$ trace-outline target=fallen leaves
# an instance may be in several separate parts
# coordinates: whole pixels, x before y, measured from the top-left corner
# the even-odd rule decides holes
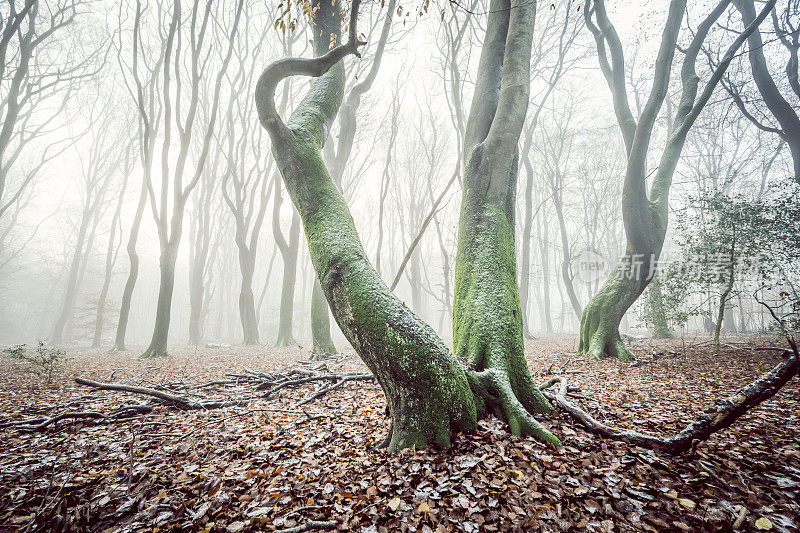
[[[565,444],[560,450],[547,449],[531,439],[513,437],[498,419],[482,420],[478,434],[455,436],[453,449],[409,451],[393,455],[373,449],[388,428],[381,389],[370,382],[346,383],[303,411],[291,407],[314,392],[315,385],[280,389],[272,400],[254,399],[249,406],[210,411],[179,412],[155,405],[151,414],[114,426],[82,425],[25,435],[0,428],[5,447],[0,455],[0,485],[9,489],[0,496],[0,523],[22,526],[32,521],[41,529],[147,531],[168,529],[217,532],[285,529],[332,522],[341,531],[375,532],[534,531],[541,530],[640,531],[729,529],[741,515],[743,528],[756,529],[769,523],[772,530],[796,530],[800,517],[796,502],[800,497],[800,416],[796,408],[800,393],[796,379],[775,397],[696,449],[695,456],[669,457],[592,436],[560,414],[546,421]],[[687,350],[687,357],[660,358],[651,364],[632,368],[615,361],[595,361],[549,354],[574,350],[573,338],[558,337],[536,342],[529,361],[534,375],[548,366],[572,371],[570,382],[581,387],[582,405],[608,424],[656,432],[675,430],[711,403],[774,364],[770,354],[728,350],[718,356],[705,349]],[[114,369],[120,381],[145,384],[204,383],[248,367],[271,373],[295,365],[308,355],[296,350],[220,350],[175,355],[170,360],[141,362],[132,354],[74,354],[72,371],[105,382]],[[124,393],[93,393],[70,385],[69,375],[49,389],[30,389],[23,376],[1,371],[0,405],[12,420],[53,415],[58,408],[108,410],[131,401]],[[332,372],[362,372],[364,367],[353,355]]]

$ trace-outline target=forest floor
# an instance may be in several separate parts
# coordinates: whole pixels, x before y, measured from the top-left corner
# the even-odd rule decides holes
[[[139,360],[136,352],[69,351],[66,368],[51,384],[18,368],[6,357],[0,356],[0,424],[71,411],[108,412],[123,405],[153,404],[152,413],[119,422],[54,423],[47,431],[30,433],[6,425],[0,432],[0,531],[269,531],[307,525],[310,520],[335,522],[339,531],[385,532],[408,531],[704,531],[731,530],[735,522],[740,530],[797,531],[800,520],[800,379],[794,378],[781,392],[696,448],[692,455],[672,457],[590,435],[563,413],[542,420],[564,443],[558,450],[528,438],[514,438],[498,419],[483,420],[476,435],[456,436],[450,450],[425,449],[394,454],[374,450],[388,429],[382,392],[372,381],[351,382],[300,408],[295,405],[319,387],[318,383],[282,389],[268,400],[252,386],[193,388],[244,370],[275,372],[301,367],[309,352],[300,349],[178,348],[168,360]],[[537,382],[562,373],[581,390],[577,402],[607,424],[661,434],[677,431],[702,411],[778,363],[780,352],[754,351],[753,346],[782,346],[779,339],[730,336],[718,354],[703,337],[690,340],[632,342],[633,352],[646,361],[655,353],[668,354],[640,367],[612,360],[590,361],[574,355],[576,337],[551,336],[528,343],[528,363]],[[75,377],[153,387],[160,384],[196,398],[250,398],[245,405],[209,410],[182,411],[154,403],[149,397],[114,391],[97,391],[73,383]],[[365,372],[363,364],[351,351],[325,364],[331,372]]]

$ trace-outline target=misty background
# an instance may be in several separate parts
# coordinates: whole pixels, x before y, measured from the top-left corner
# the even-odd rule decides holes
[[[258,123],[253,102],[254,83],[267,64],[286,55],[311,57],[310,28],[299,4],[246,0],[234,38],[234,0],[211,3],[204,42],[196,42],[206,4],[185,2],[178,29],[179,58],[169,70],[171,126],[165,126],[164,79],[158,61],[172,5],[169,1],[49,0],[21,24],[43,40],[35,43],[24,80],[16,76],[26,43],[16,36],[10,40],[1,78],[2,116],[18,106],[20,119],[3,125],[0,169],[5,176],[0,198],[0,344],[14,344],[53,339],[55,326],[64,315],[63,344],[91,346],[99,323],[102,348],[113,347],[122,295],[130,269],[127,248],[141,198],[145,198],[136,245],[139,263],[126,337],[129,347],[146,346],[153,332],[159,285],[160,248],[156,218],[169,219],[173,212],[176,168],[185,163],[182,187],[189,186],[177,259],[169,343],[188,344],[193,305],[200,322],[197,343],[240,344],[243,339],[239,302],[242,277],[235,211],[238,205],[247,221],[246,241],[257,235],[252,283],[260,344],[273,345],[278,335],[282,296],[293,281],[291,334],[298,344],[311,345],[310,306],[314,277],[301,225],[276,171],[267,136]],[[412,243],[418,239],[394,291],[445,338],[449,338],[460,192],[461,143],[488,6],[481,0],[416,4],[371,1],[363,3],[358,27],[367,41],[360,58],[345,59],[348,81],[345,96],[367,78],[375,63],[382,27],[391,8],[388,36],[370,87],[361,97],[352,151],[341,174],[341,185],[367,253],[387,283],[391,285]],[[531,334],[578,331],[581,311],[605,279],[579,274],[587,250],[614,264],[625,248],[620,201],[626,158],[609,91],[599,69],[594,40],[584,24],[581,1],[539,2],[538,6],[528,120],[521,139],[517,203],[517,263],[526,329]],[[673,184],[670,213],[680,213],[696,195],[718,190],[755,197],[792,174],[792,156],[777,134],[756,126],[738,110],[728,91],[720,86],[690,132]],[[629,69],[627,86],[636,115],[647,97],[667,2],[654,0],[610,4],[608,13],[619,31]],[[697,66],[702,80],[742,23],[733,7],[726,23],[713,27]],[[744,47],[731,64],[726,80],[766,125],[775,121],[747,95],[755,93]],[[649,168],[655,169],[680,92],[677,60],[667,100],[655,129]],[[731,309],[740,330],[765,328],[764,312],[745,292]],[[137,77],[144,90],[150,118],[159,124],[151,136],[150,190],[146,190],[145,126],[137,105]],[[763,28],[765,54],[775,72],[781,72],[789,55],[766,21]],[[277,92],[286,117],[309,85],[299,77]],[[685,44],[712,2],[692,2],[678,42]],[[623,320],[622,331],[643,334],[649,330],[635,306]],[[26,3],[18,1],[0,7],[5,22]],[[702,314],[690,319],[685,331],[706,330]],[[191,136],[181,149],[193,103],[197,105]],[[663,257],[677,253],[672,225]],[[328,134],[325,149],[337,144],[338,122]],[[337,344],[346,342],[331,323]],[[193,68],[203,69],[193,88]],[[229,44],[233,54],[223,70]]]

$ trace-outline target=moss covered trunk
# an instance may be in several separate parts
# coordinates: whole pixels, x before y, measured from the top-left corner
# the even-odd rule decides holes
[[[528,412],[549,412],[550,406],[533,384],[524,356],[523,322],[516,271],[514,209],[515,202],[517,157],[513,158],[503,184],[497,183],[498,187],[486,187],[489,174],[485,158],[480,147],[475,152],[465,174],[455,269],[455,290],[453,320],[453,338],[455,354],[471,369],[479,372],[489,369],[497,370],[507,377],[510,389]],[[505,413],[513,432],[520,434],[515,415]]]
[[[623,262],[617,265],[599,291],[584,309],[581,320],[578,352],[586,354],[596,358],[606,355],[624,360],[630,359],[634,357],[622,342],[619,331],[619,326],[623,316],[643,292],[648,284],[643,280],[638,280],[634,277],[636,273],[631,269],[629,265]]]
[[[514,264],[513,219],[508,217],[508,200],[485,202],[478,196],[464,195],[472,201],[461,217],[481,225],[475,232],[465,233],[461,238],[486,244],[486,253],[479,246],[467,246],[462,254],[462,280],[468,269],[475,292],[463,289],[471,295],[485,292],[498,260],[513,267],[502,270],[501,279],[509,278],[514,291],[490,303],[494,308],[472,308],[477,343],[480,322],[489,326],[511,321],[502,328],[515,334],[504,337],[505,346],[515,349],[516,358],[504,358],[498,350],[484,358],[480,369],[469,369],[451,353],[434,331],[388,289],[367,258],[345,201],[322,160],[321,150],[326,134],[342,100],[345,73],[340,59],[357,51],[355,17],[351,14],[349,42],[329,50],[329,42],[339,42],[340,15],[339,5],[317,0],[314,4],[316,60],[291,59],[275,62],[263,72],[255,91],[260,121],[270,134],[274,154],[285,183],[302,220],[316,274],[337,324],[363,361],[375,375],[385,394],[393,425],[384,443],[391,451],[433,443],[448,447],[453,432],[474,432],[478,417],[490,410],[505,416],[515,433],[529,433],[554,444],[560,442],[536,422],[526,408],[549,411],[549,405],[536,403],[538,391],[530,380],[521,351],[521,317]],[[511,71],[516,74],[526,68],[524,79],[527,90],[533,8],[528,2],[495,1],[489,26],[497,27],[497,18],[505,19],[503,43],[510,13],[517,38],[527,39],[527,57]],[[273,107],[275,87],[285,77],[296,74],[319,76],[285,125]],[[508,141],[499,143],[498,155],[504,160],[506,187],[514,178],[516,139],[499,132]],[[497,176],[491,164],[474,165],[482,181]],[[510,94],[505,100],[512,108],[520,104],[519,94]],[[522,78],[515,76],[506,83],[515,89]],[[494,109],[483,108],[481,119],[494,115]],[[499,190],[494,190],[485,200],[495,199]],[[509,381],[514,381],[520,394],[515,394]],[[486,163],[491,158],[471,160]]]

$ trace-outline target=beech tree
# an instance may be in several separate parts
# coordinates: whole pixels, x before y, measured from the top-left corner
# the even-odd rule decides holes
[[[623,48],[617,33],[606,12],[604,0],[585,0],[584,18],[595,39],[601,70],[612,93],[614,109],[626,148],[628,158],[623,188],[622,211],[627,243],[624,258],[612,271],[601,289],[583,310],[578,351],[596,358],[606,355],[626,359],[634,358],[620,338],[619,327],[622,317],[639,297],[650,282],[666,236],[671,181],[689,131],[744,41],[767,16],[776,2],[770,0],[760,13],[728,47],[724,55],[700,92],[696,64],[697,56],[710,29],[730,5],[731,0],[720,0],[698,26],[689,45],[685,49],[681,72],[681,97],[672,122],[670,133],[648,192],[647,156],[654,126],[667,91],[681,24],[686,8],[686,0],[671,0],[655,63],[653,85],[637,121],[632,113],[628,99]]]
[[[171,11],[159,13],[171,19],[166,33],[162,35],[163,55],[162,90],[159,96],[164,102],[160,190],[156,189],[152,181],[147,183],[152,215],[156,224],[160,248],[160,282],[154,329],[150,344],[142,354],[145,358],[166,356],[178,248],[182,237],[185,208],[190,195],[202,176],[217,118],[222,80],[231,57],[244,0],[238,0],[233,18],[221,42],[214,42],[215,36],[213,32],[222,22],[219,13],[212,13],[212,6],[210,2],[201,7],[199,0],[194,0],[189,13],[190,22],[189,35],[184,35],[183,19],[185,15],[180,2],[175,2]],[[210,103],[205,124],[199,124],[200,86],[209,76],[212,80]],[[189,151],[195,134],[200,136],[200,148],[193,172],[187,169]],[[178,130],[178,155],[173,167],[169,157],[174,127]],[[188,92],[184,92],[184,81],[177,77],[172,81],[172,70],[179,71],[183,67],[189,69]],[[222,56],[216,62],[204,59],[208,53],[205,47],[220,50]],[[137,2],[136,24],[140,24],[142,6]],[[184,38],[189,41],[184,49]],[[185,174],[189,179],[184,183]],[[184,101],[189,103],[182,108]]]
[[[792,178],[800,184],[800,118],[797,111],[797,103],[800,98],[800,82],[798,78],[798,54],[800,50],[800,4],[795,0],[789,0],[781,10],[773,4],[771,11],[772,28],[779,42],[788,54],[782,74],[775,76],[770,71],[770,65],[764,52],[765,43],[758,27],[748,35],[748,58],[753,81],[761,98],[749,98],[744,89],[744,83],[737,83],[728,78],[722,81],[724,86],[743,115],[761,130],[775,134],[788,146],[792,160]],[[749,26],[756,18],[755,0],[735,0],[734,4],[741,15],[742,22]],[[756,110],[751,102],[756,102],[755,107],[766,107],[767,113]]]
[[[240,44],[234,51],[237,61],[237,68],[231,81],[228,108],[225,120],[225,135],[220,141],[220,149],[226,152],[227,168],[224,174],[222,189],[223,198],[233,216],[235,228],[235,243],[237,248],[241,281],[238,304],[244,345],[259,345],[259,332],[254,293],[252,288],[260,234],[265,215],[274,176],[272,161],[261,149],[263,130],[253,123],[250,117],[254,111],[251,98],[246,98],[243,103],[241,98],[254,83],[256,73],[252,63],[257,61],[264,46],[266,32],[254,40],[245,27],[240,33]]]
[[[259,119],[272,140],[273,152],[287,188],[301,216],[317,276],[339,327],[381,384],[393,423],[384,444],[391,451],[433,443],[449,447],[451,431],[475,432],[478,418],[491,411],[504,417],[514,434],[532,434],[556,445],[559,441],[530,414],[553,409],[533,383],[523,355],[522,322],[517,285],[513,219],[518,160],[517,145],[526,113],[530,84],[530,60],[536,3],[517,0],[492,0],[464,142],[464,187],[457,258],[454,315],[454,355],[429,326],[418,318],[387,288],[370,263],[358,237],[351,215],[320,154],[327,129],[341,102],[344,83],[343,57],[357,53],[361,44],[356,37],[357,0],[351,6],[348,41],[329,49],[340,33],[340,5],[318,0],[312,3],[315,59],[288,58],[272,63],[261,76],[255,89]],[[286,123],[275,109],[275,85],[291,75],[319,76]]]
[[[71,258],[59,313],[56,319],[50,339],[51,344],[58,345],[63,343],[72,320],[79,291],[89,255],[92,249],[99,221],[108,206],[108,198],[113,181],[124,155],[118,148],[121,139],[119,133],[115,134],[111,128],[106,127],[111,121],[111,109],[104,109],[89,122],[96,122],[91,140],[93,149],[83,163],[77,185],[81,193],[80,215],[76,228],[75,246]]]

